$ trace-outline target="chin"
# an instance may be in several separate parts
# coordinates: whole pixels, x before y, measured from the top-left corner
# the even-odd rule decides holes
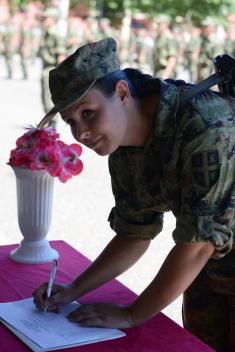
[[[109,148],[105,147],[107,148],[103,147],[103,148],[101,147],[93,150],[99,155],[102,156],[107,156],[114,152],[117,148],[116,146],[114,147],[113,145],[112,147],[110,146]]]
[[[95,153],[101,156],[106,156],[110,154],[102,150],[94,150]]]

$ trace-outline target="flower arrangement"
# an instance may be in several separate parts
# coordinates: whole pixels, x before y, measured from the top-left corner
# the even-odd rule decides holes
[[[79,158],[81,154],[82,150],[81,146],[77,144],[72,144],[68,145],[58,139],[59,135],[53,127],[41,128],[28,127],[27,132],[17,139],[15,149],[11,150],[10,157],[8,164],[17,167],[32,170],[40,170],[44,169],[52,176],[58,177],[61,182],[65,182],[74,175],[78,175],[82,171],[83,167],[82,161]]]

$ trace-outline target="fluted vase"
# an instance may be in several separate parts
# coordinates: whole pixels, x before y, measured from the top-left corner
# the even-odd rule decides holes
[[[54,259],[58,259],[59,255],[57,251],[51,247],[46,237],[50,228],[52,213],[53,190],[54,186],[54,177],[50,176],[45,170],[35,171],[15,167],[11,167],[14,171],[16,178],[17,205],[18,221],[19,227],[23,236],[23,239],[17,248],[10,253],[10,258],[18,262],[35,264],[48,262]]]

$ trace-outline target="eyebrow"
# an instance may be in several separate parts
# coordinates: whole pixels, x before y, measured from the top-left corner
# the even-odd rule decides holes
[[[74,104],[75,108],[77,108],[86,103],[89,103],[89,101],[82,101]],[[66,121],[67,119],[65,114],[64,116],[61,112],[61,118]]]

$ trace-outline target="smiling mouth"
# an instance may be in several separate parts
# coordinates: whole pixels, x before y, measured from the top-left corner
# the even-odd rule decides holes
[[[102,139],[103,138],[99,138],[99,139],[89,144],[88,147],[92,149],[95,149],[98,145]]]

